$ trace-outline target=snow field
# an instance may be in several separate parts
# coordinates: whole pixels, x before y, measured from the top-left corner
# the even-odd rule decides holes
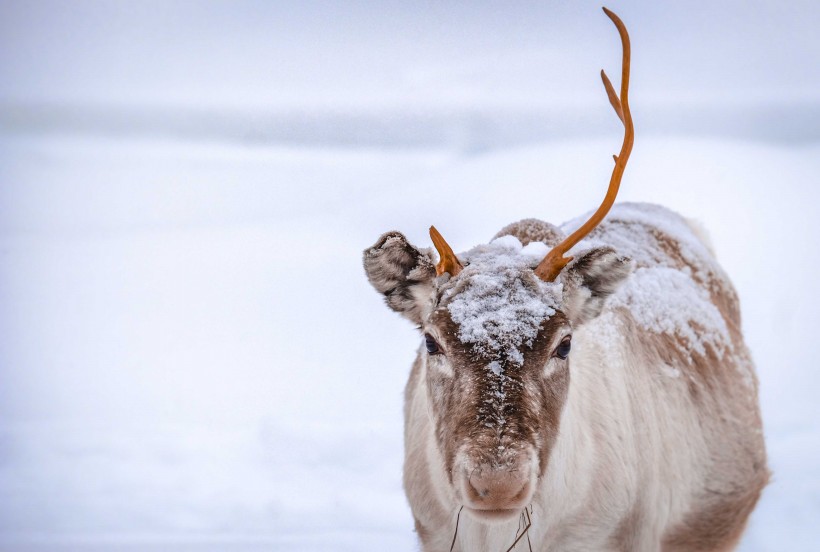
[[[0,549],[17,550],[228,550],[415,550],[412,522],[401,488],[401,391],[420,338],[410,324],[388,311],[364,279],[360,252],[386,230],[399,229],[416,245],[428,247],[427,228],[435,223],[457,252],[487,241],[506,223],[532,216],[558,224],[596,207],[605,189],[618,137],[545,144],[472,154],[450,150],[295,148],[124,139],[117,142],[55,135],[35,138],[3,137],[0,161]],[[820,171],[820,146],[647,138],[636,144],[619,200],[659,202],[703,223],[740,294],[745,334],[757,364],[773,479],[753,517],[741,551],[813,550],[820,504],[820,426],[816,413],[819,299],[812,286],[818,266],[815,175]]]

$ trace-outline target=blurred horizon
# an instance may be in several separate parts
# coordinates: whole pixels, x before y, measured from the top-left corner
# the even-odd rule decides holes
[[[0,128],[25,134],[42,132],[117,137],[132,135],[265,143],[336,144],[347,146],[451,146],[459,150],[474,151],[594,134],[618,133],[597,73],[602,67],[619,86],[620,45],[614,28],[595,2],[436,3],[372,2],[197,2],[26,2],[5,0],[0,9]],[[630,1],[609,3],[629,27],[633,48],[631,99],[638,128],[649,134],[725,137],[799,144],[820,139],[820,12],[810,0],[787,3],[734,1],[661,3]]]

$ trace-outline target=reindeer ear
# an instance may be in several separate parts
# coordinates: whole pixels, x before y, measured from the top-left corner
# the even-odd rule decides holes
[[[613,248],[602,247],[589,250],[578,255],[564,270],[561,277],[565,287],[564,296],[564,311],[573,325],[578,326],[595,318],[600,314],[607,298],[615,292],[632,271],[633,267],[632,262],[629,258],[619,256]]]
[[[377,291],[385,296],[386,303],[393,310],[401,314],[416,324],[420,324],[427,311],[433,305],[433,281],[436,276],[435,266],[429,252],[420,250],[409,243],[403,234],[397,232],[388,232],[380,237],[374,245],[363,252],[364,269],[370,282]]]

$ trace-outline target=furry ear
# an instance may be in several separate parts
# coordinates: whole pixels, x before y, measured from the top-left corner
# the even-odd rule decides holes
[[[614,293],[627,277],[631,274],[633,267],[632,261],[626,257],[620,257],[613,248],[601,247],[589,250],[578,255],[565,269],[562,275],[564,286],[564,311],[573,325],[578,326],[592,320],[600,314],[607,298]]]
[[[363,252],[364,269],[370,282],[376,290],[384,295],[387,305],[393,310],[401,314],[416,324],[421,324],[423,318],[433,302],[433,281],[436,276],[435,265],[428,251],[422,251],[410,244],[400,232],[388,232],[380,237],[374,245]]]

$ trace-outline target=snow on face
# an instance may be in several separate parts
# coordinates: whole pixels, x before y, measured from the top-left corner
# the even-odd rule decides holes
[[[443,300],[452,297],[447,306],[453,322],[459,325],[459,339],[486,356],[503,355],[509,364],[521,366],[524,361],[522,347],[531,345],[544,321],[554,314],[562,299],[562,285],[544,282],[535,276],[532,270],[548,251],[545,244],[534,242],[525,247],[514,236],[504,236],[488,244],[478,246],[462,255],[465,267],[458,277],[444,285]],[[491,364],[491,371],[498,376],[503,368],[496,362]]]

